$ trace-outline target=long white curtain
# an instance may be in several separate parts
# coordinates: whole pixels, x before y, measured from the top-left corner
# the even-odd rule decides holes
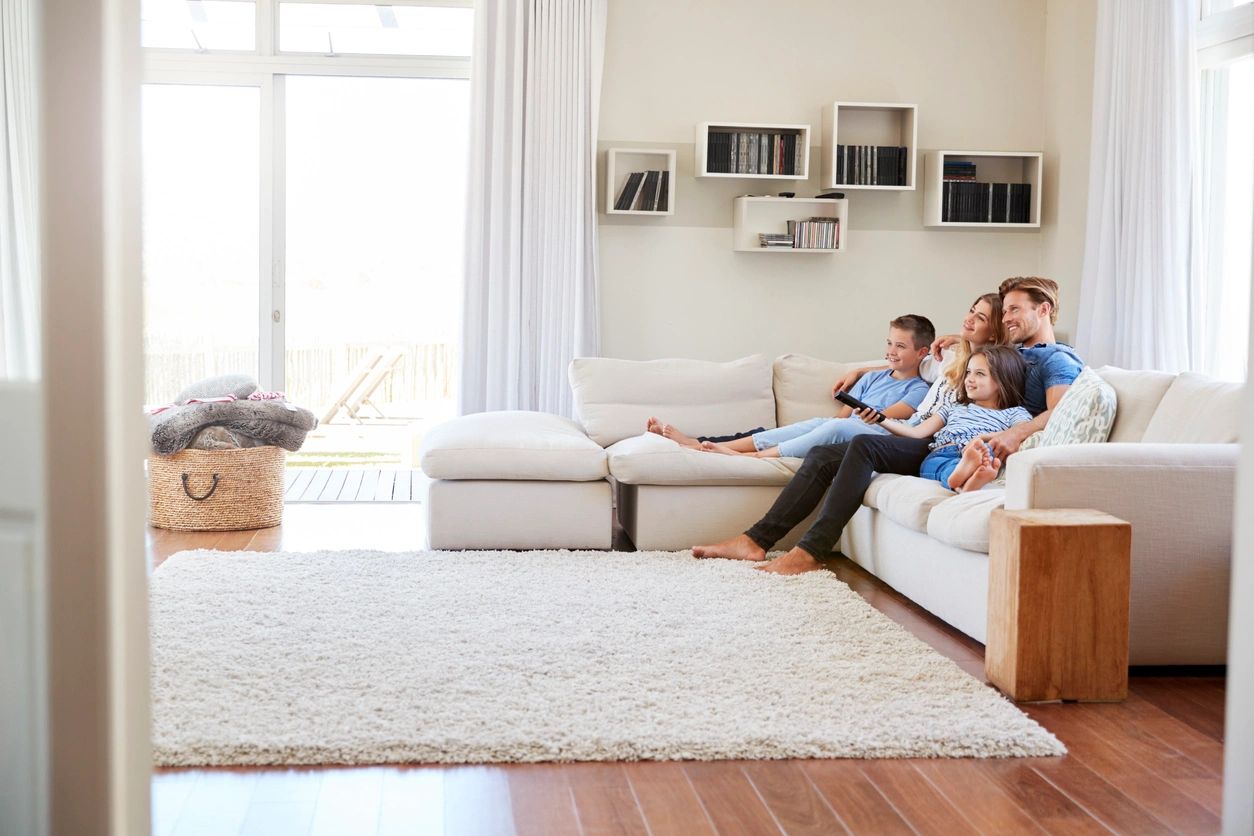
[[[39,0],[3,0],[0,4],[0,380],[36,379],[39,375],[39,226],[37,136],[38,113],[37,98],[36,14]]]
[[[1192,120],[1192,4],[1173,0],[1099,0],[1097,30],[1087,230],[1077,347],[1090,364],[1179,371],[1190,368],[1192,347],[1189,278],[1193,153]]]
[[[598,311],[595,180],[598,110],[605,35],[606,0],[481,0],[476,5],[476,30],[472,76],[472,110],[460,404],[462,413],[508,409],[527,409],[567,415],[573,411],[566,370],[572,358],[598,352]]]

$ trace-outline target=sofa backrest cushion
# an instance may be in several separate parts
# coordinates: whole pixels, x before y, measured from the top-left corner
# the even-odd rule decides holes
[[[1243,384],[1217,380],[1201,374],[1185,372],[1177,376],[1163,397],[1146,428],[1142,441],[1150,443],[1158,442],[1177,443],[1238,443],[1242,414]]]
[[[781,426],[818,417],[833,416],[840,405],[832,398],[832,388],[835,382],[849,372],[864,366],[884,365],[883,359],[846,363],[827,361],[800,354],[785,354],[775,360],[773,368],[775,407],[777,424]]]
[[[1117,410],[1108,441],[1113,442],[1138,442],[1142,440],[1147,426],[1175,377],[1172,373],[1148,370],[1127,370],[1113,366],[1103,366],[1095,370],[1115,391],[1117,399]]]
[[[724,363],[682,359],[635,361],[606,358],[576,358],[568,368],[577,418],[587,435],[603,447],[644,432],[647,419],[654,416],[692,435],[728,435],[760,427],[769,429],[775,427],[775,410],[770,362],[764,355],[755,355]]]

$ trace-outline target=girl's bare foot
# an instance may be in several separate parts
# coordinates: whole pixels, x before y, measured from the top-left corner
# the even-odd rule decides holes
[[[754,561],[764,561],[767,553],[754,541],[746,535],[742,534],[727,540],[712,545],[696,546],[691,550],[695,558],[721,558]]]
[[[672,425],[668,424],[661,424],[660,433],[665,437],[685,447],[693,449],[699,449],[702,443],[696,439],[680,431]]]
[[[964,492],[979,490],[996,479],[1001,467],[1001,459],[994,457],[990,457],[986,452],[982,463],[963,485],[962,490]]]
[[[648,417],[646,424],[646,431],[649,432],[661,435],[663,434],[662,423],[655,417]]]
[[[761,571],[784,575],[794,575],[821,569],[822,565],[814,557],[800,547],[795,547],[789,551],[766,564],[754,568]]]
[[[948,479],[948,487],[955,491],[961,491],[967,481],[981,464],[983,456],[988,455],[983,444],[978,443],[968,444],[963,451],[960,462]]]

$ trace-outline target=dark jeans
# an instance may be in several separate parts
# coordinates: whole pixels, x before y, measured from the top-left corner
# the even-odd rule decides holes
[[[757,433],[765,432],[765,428],[759,427],[752,430],[747,431],[725,436],[717,436],[713,437],[701,436],[696,439],[701,442],[708,441],[716,443],[728,442],[751,436]]]
[[[876,473],[918,474],[921,463],[928,453],[929,439],[918,440],[894,436],[860,435],[847,443],[815,447],[764,517],[746,531],[746,535],[767,551],[799,523],[823,500],[820,516],[797,545],[817,559],[829,558],[846,525],[861,505],[863,495]]]

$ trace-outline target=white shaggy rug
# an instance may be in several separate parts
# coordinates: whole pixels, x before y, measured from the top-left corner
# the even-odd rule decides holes
[[[154,750],[159,765],[446,763],[590,760],[854,757],[996,757],[1064,754],[1061,743],[1009,702],[884,616],[827,571],[792,578],[767,575],[735,561],[693,559],[686,553],[524,552],[358,552],[266,553],[183,552],[165,561],[151,577]]]

